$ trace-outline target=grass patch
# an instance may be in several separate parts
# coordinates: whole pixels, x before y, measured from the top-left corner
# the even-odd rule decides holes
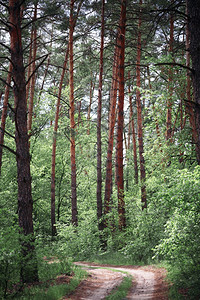
[[[66,295],[68,295],[74,291],[77,287],[83,278],[84,278],[88,275],[84,270],[65,261],[66,262],[57,262],[51,264],[45,263],[43,265],[40,269],[40,283],[33,286],[27,287],[20,293],[14,295],[14,299],[33,300],[57,300]],[[58,277],[64,278],[65,282],[60,281]],[[9,295],[12,297],[7,297],[13,299],[13,295]]]
[[[109,300],[118,300],[123,299],[127,296],[128,292],[130,289],[132,285],[132,278],[131,276],[128,276],[124,277],[120,285],[109,295],[104,299]]]
[[[83,271],[78,268],[76,268],[74,272],[74,275],[68,284],[56,284],[49,287],[48,287],[45,292],[45,286],[43,285],[39,287],[35,288],[27,289],[24,291],[23,296],[18,299],[22,299],[45,300],[57,300],[66,295],[68,295],[74,291],[77,287],[82,279],[86,276],[86,272]]]

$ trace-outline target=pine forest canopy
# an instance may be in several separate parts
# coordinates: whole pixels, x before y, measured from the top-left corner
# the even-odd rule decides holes
[[[190,256],[191,269],[186,264],[184,268],[195,274],[200,257],[194,245],[199,242],[199,235],[192,233],[199,220],[200,201],[197,189],[200,172],[200,88],[200,52],[200,8],[199,1],[167,0],[150,1],[140,0],[103,0],[99,1],[85,0],[52,1],[2,0],[0,4],[0,96],[1,104],[0,159],[0,203],[2,243],[20,227],[19,239],[15,237],[15,244],[20,250],[20,275],[22,282],[39,281],[37,260],[38,240],[57,242],[57,247],[64,247],[66,255],[83,258],[90,254],[101,251],[119,250],[126,256],[145,261],[155,253],[178,264],[181,256],[184,261]],[[182,225],[185,229],[185,240],[189,231],[191,240],[183,255],[179,241],[174,252],[170,247],[170,238],[175,240]],[[0,264],[9,246],[7,241],[0,256]]]

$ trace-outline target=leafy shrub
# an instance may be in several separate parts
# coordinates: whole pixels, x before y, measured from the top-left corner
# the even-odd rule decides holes
[[[65,256],[72,257],[75,259],[85,259],[90,257],[93,253],[97,253],[99,249],[99,236],[98,229],[96,223],[96,216],[94,216],[92,211],[87,213],[88,214],[79,221],[79,225],[76,229],[72,224],[66,225],[61,224],[57,227],[59,240],[58,245],[60,253]]]
[[[0,276],[0,296],[5,297],[8,291],[12,286],[14,284],[18,282],[19,281],[20,271],[20,250],[19,243],[18,228],[13,226],[11,226],[7,228],[4,228],[4,231],[0,232],[0,271],[1,269]]]
[[[200,168],[198,165],[193,172],[186,170],[179,171],[175,179],[174,178],[175,183],[168,192],[171,196],[172,201],[175,207],[173,213],[165,225],[165,236],[155,248],[156,255],[166,259],[176,269],[175,273],[172,268],[173,280],[178,287],[183,288],[187,288],[191,299],[197,299],[200,295],[200,247],[199,249],[200,241],[200,196],[199,192],[200,172]]]

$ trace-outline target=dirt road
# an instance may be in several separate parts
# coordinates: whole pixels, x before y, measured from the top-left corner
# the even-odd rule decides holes
[[[67,297],[62,298],[64,299],[79,300],[98,300],[103,299],[115,288],[122,282],[124,276],[127,276],[121,272],[126,272],[133,276],[132,286],[126,298],[126,299],[141,300],[145,300],[149,299],[156,300],[167,300],[167,290],[168,290],[166,282],[164,281],[165,273],[164,269],[159,269],[148,266],[149,267],[139,267],[129,266],[125,267],[107,266],[102,266],[90,263],[85,263],[81,262],[75,264],[82,266],[89,274],[88,278],[84,280],[73,294]],[[115,271],[101,268],[106,267],[111,268],[117,270]]]

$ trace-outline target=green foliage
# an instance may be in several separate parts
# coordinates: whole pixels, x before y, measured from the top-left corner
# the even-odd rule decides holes
[[[69,262],[65,261],[66,268],[63,269],[63,263],[60,267],[60,261],[51,264],[49,263],[43,264],[40,271],[44,274],[45,272],[45,277],[43,278],[43,282],[42,284],[27,288],[24,290],[22,295],[18,294],[15,299],[24,299],[47,300],[51,299],[52,300],[57,300],[62,298],[60,297],[66,296],[73,292],[79,284],[82,279],[86,276],[86,272],[75,266],[72,266]],[[64,284],[56,283],[56,274],[57,276],[58,281],[60,276],[61,278],[63,273],[64,277],[67,273],[68,276],[69,270],[73,276],[70,280]]]
[[[19,282],[20,272],[20,264],[21,260],[20,251],[18,228],[17,226],[9,226],[9,227],[0,232],[0,268],[1,272],[0,273],[0,297],[6,297],[8,290],[12,288],[12,287],[15,283]],[[0,213],[2,212],[1,210]]]
[[[199,192],[200,170],[199,166],[192,171],[186,170],[178,171],[175,177],[171,179],[171,187],[168,187],[168,190],[165,190],[165,195],[170,198],[171,204],[175,208],[165,226],[165,236],[155,248],[155,252],[157,256],[160,256],[169,261],[173,267],[171,272],[173,280],[178,287],[188,289],[188,293],[192,300],[200,296],[200,266],[200,251],[199,247],[200,241],[200,230],[199,226],[200,222],[200,199]]]
[[[57,226],[59,240],[58,244],[59,250],[64,256],[69,257],[73,257],[74,260],[86,259],[90,257],[99,251],[99,235],[96,222],[96,218],[93,211],[88,211],[88,213],[83,219],[79,221],[79,225],[77,228],[72,225],[61,225],[61,224]]]

